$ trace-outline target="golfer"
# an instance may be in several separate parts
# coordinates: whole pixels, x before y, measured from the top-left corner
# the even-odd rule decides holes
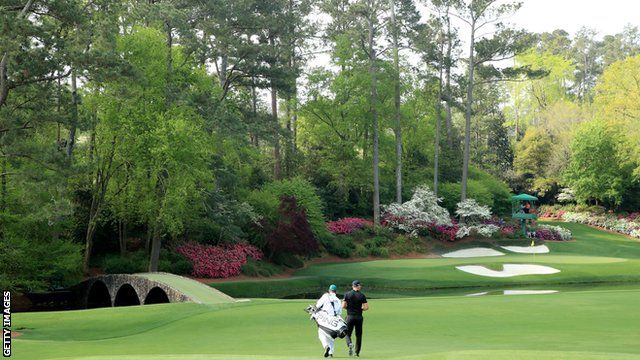
[[[347,292],[344,296],[342,307],[347,309],[347,317],[346,321],[347,325],[347,334],[346,338],[349,349],[349,356],[353,356],[354,347],[351,338],[352,333],[355,327],[356,342],[355,351],[355,355],[359,358],[362,342],[362,333],[363,319],[362,312],[368,310],[369,308],[366,297],[361,291],[362,286],[359,280],[354,280],[352,283],[352,291]]]
[[[336,295],[337,286],[333,284],[329,286],[328,292],[324,293],[316,303],[316,307],[319,311],[323,311],[333,316],[340,316],[342,312],[342,309],[340,305],[340,301]],[[334,339],[328,334],[322,328],[318,327],[318,336],[325,350],[324,357],[333,357],[334,349]]]

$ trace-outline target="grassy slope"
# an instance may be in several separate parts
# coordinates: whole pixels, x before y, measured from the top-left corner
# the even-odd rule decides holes
[[[366,314],[363,357],[375,359],[399,358],[428,359],[527,359],[550,358],[575,359],[627,359],[640,357],[640,313],[636,310],[640,299],[640,290],[576,292],[528,296],[448,297],[372,300],[370,312]],[[276,358],[303,359],[319,358],[322,352],[314,325],[301,310],[309,301],[293,300],[259,300],[248,303],[221,305],[167,304],[139,307],[98,309],[52,313],[14,313],[14,328],[24,327],[24,335],[14,341],[14,359],[84,358],[99,359],[268,359]],[[336,357],[347,357],[344,342],[340,339]]]
[[[577,240],[565,243],[553,242],[547,243],[552,253],[535,255],[521,254],[509,254],[505,256],[463,259],[445,258],[430,259],[388,260],[354,263],[322,264],[313,266],[295,273],[298,277],[287,280],[249,281],[211,284],[220,290],[232,296],[242,296],[281,297],[285,295],[317,291],[330,283],[335,283],[346,289],[351,280],[357,278],[365,283],[366,289],[371,295],[382,297],[397,295],[419,295],[421,291],[432,289],[443,289],[533,285],[556,286],[564,284],[589,283],[640,283],[640,242],[620,235],[600,231],[584,225],[564,223],[561,225],[571,229]],[[456,265],[477,264],[500,270],[503,263],[530,263],[551,266],[562,271],[556,275],[533,275],[508,278],[494,278],[478,276],[465,273],[456,269]],[[467,243],[463,247],[473,246]]]

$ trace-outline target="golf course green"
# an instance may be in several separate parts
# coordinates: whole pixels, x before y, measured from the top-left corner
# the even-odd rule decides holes
[[[215,284],[217,288],[244,291],[253,287],[255,292],[265,292],[271,287],[282,293],[300,291],[312,286],[324,286],[331,278],[340,283],[357,277],[364,283],[364,293],[378,294],[370,302],[371,310],[366,313],[362,358],[387,359],[640,359],[640,242],[622,236],[600,231],[582,225],[564,224],[574,232],[577,241],[564,243],[548,243],[551,253],[538,255],[512,254],[495,258],[385,260],[356,263],[323,264],[304,269],[291,279]],[[179,303],[59,312],[17,313],[13,315],[13,330],[23,333],[13,342],[13,358],[20,359],[316,359],[323,356],[315,325],[303,310],[312,300],[254,299],[247,302],[215,304]],[[561,270],[559,274],[522,276],[513,278],[487,278],[462,272],[454,268],[460,264],[478,264],[496,267],[503,263],[532,263],[549,265]],[[511,284],[524,285],[542,290],[559,288],[560,292],[542,295],[492,296],[452,296],[408,297],[411,292],[429,288],[448,287],[508,289]],[[348,358],[344,340],[338,340],[335,358]],[[564,292],[560,286],[579,283],[582,287]],[[399,291],[405,297],[385,298],[385,292],[390,296]],[[597,288],[596,284],[612,285],[612,288]]]

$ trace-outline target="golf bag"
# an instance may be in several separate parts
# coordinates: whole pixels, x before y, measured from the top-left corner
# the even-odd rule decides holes
[[[314,320],[319,328],[334,339],[338,337],[343,338],[347,335],[347,325],[341,316],[336,315],[332,315],[324,311],[319,311],[314,305],[310,305],[304,310],[310,314],[310,318]]]

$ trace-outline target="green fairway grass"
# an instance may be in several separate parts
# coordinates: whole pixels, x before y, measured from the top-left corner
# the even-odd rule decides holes
[[[367,293],[373,297],[416,296],[435,291],[451,291],[455,289],[500,288],[538,285],[548,287],[585,284],[640,284],[640,242],[624,236],[598,230],[584,225],[561,223],[573,232],[576,241],[566,242],[547,242],[550,254],[516,254],[492,245],[508,255],[497,257],[463,258],[434,258],[322,264],[311,266],[295,273],[295,277],[288,279],[249,281],[216,283],[212,286],[234,297],[269,297],[280,298],[304,294],[315,294],[332,282],[338,284],[341,291],[346,291],[354,278],[363,281]],[[469,274],[455,268],[459,265],[481,265],[500,271],[504,263],[517,264],[539,264],[559,269],[560,273],[548,275],[531,275],[502,278],[487,277]],[[528,246],[528,240],[522,240],[521,245]],[[486,242],[474,246],[492,246]],[[469,247],[475,245],[466,243],[460,247]]]
[[[362,358],[381,359],[395,358],[404,359],[628,359],[640,357],[640,313],[637,309],[640,302],[640,289],[625,290],[583,291],[544,295],[412,298],[371,300],[371,311],[366,314]],[[315,326],[302,310],[310,301],[301,300],[255,300],[248,303],[209,305],[189,303],[120,308],[108,308],[50,313],[14,313],[14,328],[25,334],[14,340],[14,359],[23,359],[314,359],[321,358],[322,351]],[[344,341],[339,339],[335,358],[347,358]]]
[[[320,359],[323,352],[317,337],[316,326],[302,310],[314,300],[254,299],[258,297],[291,297],[314,296],[330,283],[338,283],[343,293],[352,279],[357,278],[364,283],[364,292],[370,296],[371,311],[366,313],[363,358],[382,359],[640,359],[640,241],[576,224],[561,224],[573,230],[575,242],[549,242],[550,254],[510,254],[499,257],[471,258],[434,258],[323,264],[311,266],[297,272],[294,278],[220,283],[212,285],[232,296],[254,297],[250,302],[237,302],[194,281],[167,274],[143,274],[194,295],[202,303],[179,303],[59,312],[15,313],[13,319],[13,329],[24,334],[14,339],[14,359],[152,360],[241,359]],[[513,278],[493,278],[474,275],[457,270],[454,266],[474,264],[500,269],[504,263],[527,263],[551,266],[561,270],[559,274],[518,276]],[[504,296],[449,296],[456,293],[487,292],[493,294],[515,289],[560,290],[555,294]],[[335,358],[348,358],[344,340],[339,340]],[[428,293],[440,296],[419,297]],[[460,247],[474,246],[467,243]]]

